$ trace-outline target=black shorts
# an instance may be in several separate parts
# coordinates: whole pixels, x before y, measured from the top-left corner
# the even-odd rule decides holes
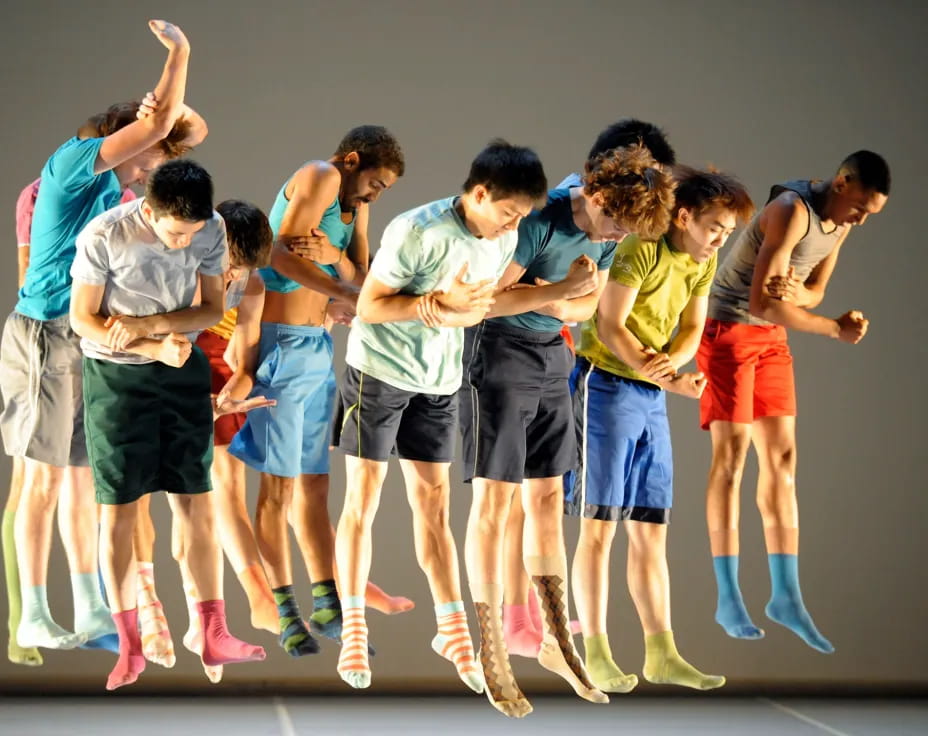
[[[360,371],[349,365],[339,388],[341,421],[337,425],[333,441],[345,454],[377,461],[386,461],[393,451],[402,459],[438,463],[450,463],[454,457],[455,429],[457,422],[457,399],[455,395],[437,395],[411,392],[397,388]]]
[[[465,377],[459,396],[459,412],[464,451],[464,480],[469,481],[476,477],[520,484],[524,478],[559,477],[576,465],[577,456],[569,378],[573,365],[573,356],[559,332],[541,332],[490,322],[485,322],[466,331]]]

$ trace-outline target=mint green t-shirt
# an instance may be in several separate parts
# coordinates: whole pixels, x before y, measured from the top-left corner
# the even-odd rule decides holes
[[[519,238],[516,231],[506,232],[493,241],[479,238],[470,233],[454,208],[454,196],[415,208],[396,217],[384,231],[380,247],[371,264],[370,276],[405,295],[420,295],[447,288],[465,263],[469,265],[465,278],[468,282],[490,279],[499,280],[512,259]],[[462,377],[463,329],[458,327],[430,328],[417,320],[370,325],[355,317],[349,334],[346,359],[347,363],[358,370],[402,390],[427,394],[450,395],[459,389]]]

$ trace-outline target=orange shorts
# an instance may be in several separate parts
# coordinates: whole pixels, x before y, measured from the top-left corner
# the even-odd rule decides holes
[[[567,346],[570,349],[571,353],[575,353],[575,345],[573,337],[570,326],[566,324],[562,326],[561,335],[564,339]]]
[[[696,357],[698,368],[707,376],[708,384],[700,400],[700,426],[706,430],[714,420],[749,424],[758,418],[772,416],[796,416],[796,403],[792,356],[788,346],[785,328],[779,325],[759,326],[717,320],[709,318],[707,322]]]
[[[209,361],[211,377],[211,394],[218,394],[232,375],[232,370],[224,360],[223,355],[229,343],[226,339],[212,332],[204,331],[198,338],[196,344],[204,353]],[[234,436],[244,424],[246,417],[242,412],[219,417],[214,423],[214,446],[225,446],[230,444]]]

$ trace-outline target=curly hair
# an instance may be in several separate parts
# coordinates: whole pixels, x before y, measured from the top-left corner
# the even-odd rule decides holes
[[[360,170],[386,168],[394,172],[398,177],[403,176],[405,169],[404,154],[396,138],[384,126],[370,125],[363,125],[351,129],[343,138],[333,156],[343,158],[353,152],[357,153],[360,161]]]
[[[668,230],[674,201],[674,184],[670,174],[656,168],[656,162],[647,149],[640,144],[607,150],[589,159],[585,165],[584,190],[588,196],[600,195],[604,214],[643,239],[656,239]]]
[[[77,131],[77,137],[83,139],[108,136],[136,121],[136,114],[140,106],[140,101],[130,101],[112,104],[105,112],[97,114],[89,118]],[[180,118],[175,123],[168,135],[156,144],[167,159],[174,159],[186,154],[191,150],[190,146],[184,143],[190,131],[191,125],[186,119]]]
[[[675,202],[673,209],[673,217],[683,208],[691,211],[695,218],[716,207],[721,207],[732,212],[740,223],[744,223],[753,215],[755,206],[745,187],[734,177],[720,172],[712,167],[702,170],[678,164],[673,175],[676,181]]]

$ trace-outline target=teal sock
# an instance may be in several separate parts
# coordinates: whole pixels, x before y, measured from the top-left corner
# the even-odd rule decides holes
[[[318,653],[320,649],[318,642],[314,639],[303,622],[293,589],[293,585],[285,585],[272,590],[279,614],[280,644],[290,656],[295,657]]]
[[[834,653],[834,647],[817,629],[803,602],[798,577],[798,555],[784,554],[769,554],[768,561],[771,578],[771,598],[766,607],[766,614],[772,620],[790,629],[799,636],[811,647],[823,653]]]
[[[718,590],[718,600],[715,619],[724,629],[728,635],[734,638],[751,639],[758,639],[764,637],[764,632],[753,624],[747,611],[740,589],[738,581],[738,569],[739,557],[735,555],[713,556],[713,564]]]
[[[98,580],[98,575],[95,573],[71,574],[71,582],[75,613],[75,630],[87,634],[89,640],[80,647],[86,649],[99,649],[119,653],[118,635],[110,611],[106,606],[101,595]]]
[[[309,618],[310,627],[312,632],[334,640],[341,643],[342,625],[342,613],[334,578],[314,583],[312,587],[314,606],[313,612]]]

